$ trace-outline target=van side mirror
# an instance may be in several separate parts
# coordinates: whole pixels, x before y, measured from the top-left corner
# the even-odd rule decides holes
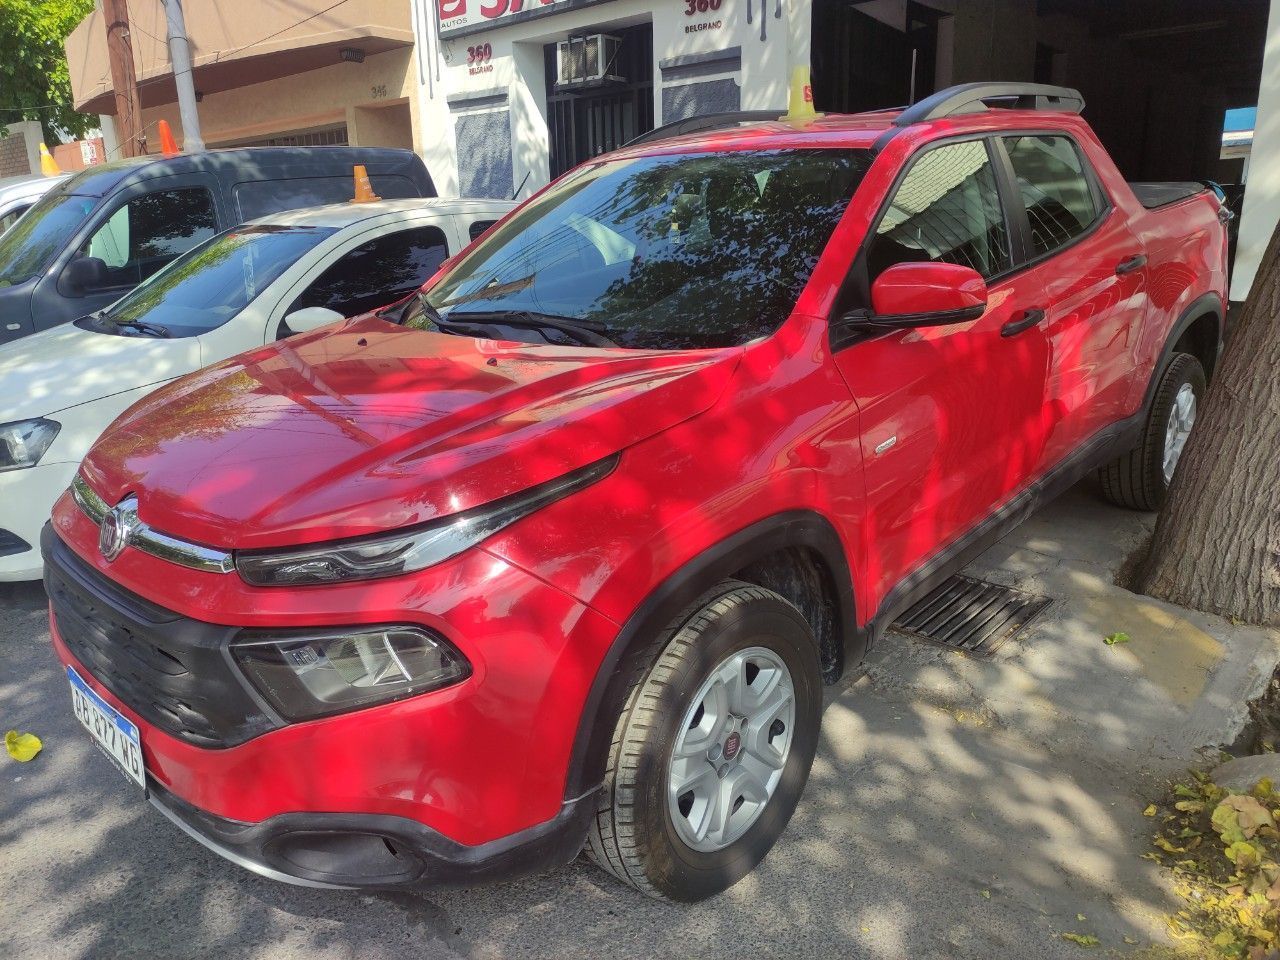
[[[987,306],[988,293],[984,278],[975,270],[966,266],[942,262],[908,262],[893,265],[882,272],[873,283],[871,291],[872,311],[856,311],[841,318],[849,325],[882,332],[886,330],[937,326],[972,321],[982,316]]]
[[[290,332],[295,334],[307,332],[334,322],[344,321],[346,317],[341,313],[325,307],[313,306],[296,311],[285,316],[284,323]]]
[[[81,297],[92,291],[108,287],[108,271],[105,262],[100,258],[89,256],[78,256],[67,264],[60,277],[60,286],[64,288],[67,295],[74,297]]]

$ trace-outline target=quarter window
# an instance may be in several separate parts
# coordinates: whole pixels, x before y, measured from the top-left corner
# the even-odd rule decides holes
[[[1084,233],[1095,221],[1099,212],[1082,157],[1071,139],[1061,136],[1025,135],[1004,140],[1030,224],[1033,253],[1038,256],[1052,252]]]
[[[897,263],[928,261],[953,263],[973,268],[987,279],[1011,267],[1008,233],[986,144],[981,141],[967,141],[934,148],[919,156],[903,180],[876,230],[866,258],[871,281],[885,269]]]
[[[497,222],[496,220],[478,220],[472,222],[469,227],[469,236],[472,241],[475,241]]]
[[[391,303],[405,296],[424,283],[448,256],[447,241],[439,227],[426,226],[384,235],[351,250],[325,270],[299,297],[289,309],[288,314],[307,307],[321,306],[334,310],[349,318]]]

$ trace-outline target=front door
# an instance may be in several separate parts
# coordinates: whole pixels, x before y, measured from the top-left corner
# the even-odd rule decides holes
[[[1007,324],[1033,319],[1045,303],[1041,283],[1034,273],[1013,273],[1010,235],[988,142],[980,139],[927,147],[913,159],[855,266],[871,281],[892,264],[909,261],[941,261],[971,266],[989,280],[989,307],[980,319],[966,323],[886,333],[837,351],[836,361],[859,407],[867,497],[867,584],[876,605],[905,574],[977,525],[1027,484],[1041,461],[1045,435],[1042,405],[1049,359],[1048,341],[1038,325],[1029,322],[1017,336],[1008,336]]]

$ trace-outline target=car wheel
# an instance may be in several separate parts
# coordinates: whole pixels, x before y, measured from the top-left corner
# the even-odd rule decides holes
[[[691,605],[660,637],[656,659],[632,688],[615,731],[598,809],[588,837],[587,856],[615,877],[654,897],[689,902],[712,896],[738,881],[761,862],[787,825],[805,785],[817,745],[822,696],[818,649],[811,629],[797,608],[775,592],[737,581],[726,581]]]
[[[1106,498],[1119,506],[1148,511],[1158,510],[1163,503],[1175,470],[1194,422],[1206,388],[1206,377],[1200,361],[1190,354],[1180,353],[1174,355],[1159,382],[1139,445],[1099,471],[1102,491]]]

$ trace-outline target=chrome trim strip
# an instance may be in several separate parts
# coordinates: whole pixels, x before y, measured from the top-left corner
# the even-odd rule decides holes
[[[71,481],[71,491],[76,502],[88,518],[99,526],[109,510],[108,505],[96,494],[78,472]]]
[[[128,527],[127,545],[171,563],[206,572],[225,574],[235,571],[234,557],[232,553],[200,545],[156,531],[133,514]],[[77,472],[71,484],[73,497],[87,518],[99,527],[111,509]]]

